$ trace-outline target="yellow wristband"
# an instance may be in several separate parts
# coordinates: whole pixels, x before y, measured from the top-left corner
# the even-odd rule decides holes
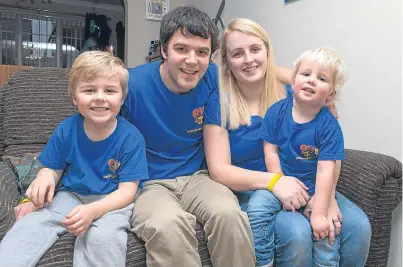
[[[267,189],[270,191],[272,191],[272,190],[274,186],[282,175],[280,173],[276,173],[278,174],[275,174],[273,178],[271,180],[269,184]]]
[[[30,201],[26,196],[20,203],[20,205],[26,203],[26,202],[30,202]]]

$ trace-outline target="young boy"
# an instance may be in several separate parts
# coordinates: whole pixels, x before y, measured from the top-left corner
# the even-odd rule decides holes
[[[338,254],[339,242],[336,236],[335,244],[327,238],[336,227],[339,231],[341,216],[335,197],[335,188],[338,178],[340,166],[338,160],[345,160],[343,135],[337,120],[326,106],[336,98],[345,79],[343,62],[335,52],[328,48],[319,48],[306,51],[295,62],[292,74],[293,95],[276,103],[269,108],[266,114],[259,133],[264,142],[265,159],[268,172],[278,173],[277,178],[272,180],[267,189],[271,191],[276,182],[283,175],[298,177],[306,186],[311,199],[306,208],[313,206],[311,213],[305,212],[304,214],[309,217],[315,241],[314,246],[313,259],[315,264],[330,266],[338,266],[340,258]],[[267,205],[268,209],[276,209],[269,213],[274,214],[282,209],[278,201],[277,205]]]
[[[17,222],[0,243],[0,262],[5,266],[35,266],[45,252],[55,243],[59,236],[67,232],[77,236],[74,251],[73,266],[125,266],[126,256],[127,230],[131,229],[129,223],[133,208],[133,202],[140,180],[148,179],[148,172],[146,160],[144,139],[136,127],[118,115],[128,90],[128,72],[121,61],[108,52],[90,51],[82,53],[75,61],[70,72],[69,83],[69,92],[79,112],[63,121],[58,125],[38,159],[47,167],[41,170],[26,192],[26,196],[38,209]],[[54,196],[55,188],[61,178],[61,186]]]

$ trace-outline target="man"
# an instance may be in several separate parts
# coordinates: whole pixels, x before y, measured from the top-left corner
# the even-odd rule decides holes
[[[209,64],[212,47],[216,47],[217,37],[216,27],[208,15],[193,7],[180,7],[171,11],[162,18],[160,33],[161,54],[164,61],[141,65],[129,71],[129,93],[121,113],[140,130],[144,137],[146,144],[150,181],[146,182],[135,203],[132,224],[134,233],[145,242],[147,253],[147,266],[182,267],[201,266],[195,230],[196,221],[200,221],[204,227],[213,266],[220,267],[244,267],[255,266],[255,261],[252,236],[246,214],[241,211],[236,197],[227,187],[211,180],[206,171],[200,171],[204,167],[204,151],[202,135],[202,127],[204,108],[208,102],[210,95],[218,89],[217,78],[217,67],[213,64]]]

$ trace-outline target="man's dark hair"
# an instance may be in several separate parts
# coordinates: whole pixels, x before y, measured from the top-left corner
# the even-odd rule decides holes
[[[166,54],[167,52],[168,42],[173,34],[179,29],[184,36],[197,36],[206,39],[211,38],[211,54],[216,50],[217,44],[218,34],[217,27],[214,23],[212,19],[205,13],[194,7],[190,6],[182,6],[174,9],[169,12],[162,18],[160,30],[160,42],[161,48]]]

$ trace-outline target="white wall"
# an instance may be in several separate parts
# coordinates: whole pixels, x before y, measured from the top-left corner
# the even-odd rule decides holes
[[[402,50],[401,1],[363,0],[302,0],[286,5],[280,0],[275,1],[253,0],[253,7],[249,2],[241,0],[227,0],[222,17],[225,25],[232,19],[236,17],[248,17],[258,22],[267,30],[272,41],[277,64],[291,67],[293,62],[304,50],[320,46],[332,46],[341,54],[346,61],[350,77],[346,85],[342,88],[341,97],[338,106],[340,113],[340,120],[344,133],[346,147],[377,152],[389,155],[402,161],[402,83],[401,79],[402,69]],[[201,1],[193,0],[193,4],[213,17],[217,12],[220,1],[216,0],[209,0]]]
[[[260,23],[268,32],[273,44],[276,63],[280,65],[291,67],[293,62],[304,50],[320,46],[331,46],[338,50],[345,60],[349,70],[350,78],[347,84],[342,88],[341,97],[338,106],[340,113],[340,121],[344,134],[346,147],[388,154],[402,161],[402,17],[402,1],[366,0],[300,0],[285,6],[282,0],[271,1],[263,0],[246,1],[242,0],[227,0],[222,17],[225,25],[232,19],[238,17],[248,17]],[[392,241],[388,267],[402,267],[402,206],[400,205],[394,212],[392,220]],[[215,16],[221,1],[217,0],[193,0],[192,4],[206,12],[211,16]]]
[[[128,67],[133,67],[142,64],[146,62],[145,57],[148,56],[150,41],[153,40],[159,39],[159,35],[160,21],[145,20],[145,0],[125,0],[126,21],[125,25],[128,26],[124,29],[126,30],[125,62]],[[190,4],[190,0],[169,0],[170,10],[176,7]]]

